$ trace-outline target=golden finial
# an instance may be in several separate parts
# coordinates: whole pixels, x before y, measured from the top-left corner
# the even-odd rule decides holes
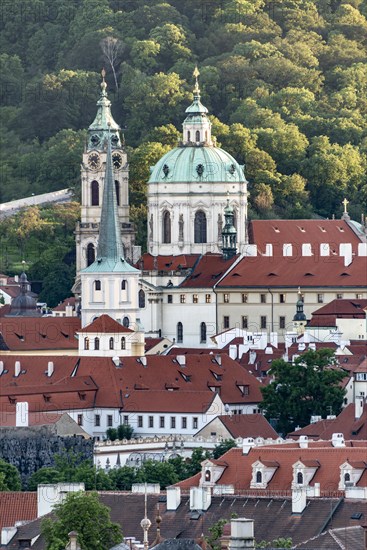
[[[104,80],[106,75],[106,72],[104,68],[102,68],[101,75],[102,75],[102,79]]]
[[[107,85],[107,83],[105,81],[106,72],[104,68],[102,68],[101,74],[102,78],[101,87],[102,91],[102,95],[104,95],[106,91]]]
[[[197,66],[195,66],[195,68],[193,72],[193,75],[195,79],[195,82],[194,93],[199,93],[200,91],[198,82],[198,78],[200,74],[200,73]]]
[[[344,206],[344,213],[347,213],[347,206],[349,203],[349,202],[345,197],[343,201],[342,202],[342,203]]]

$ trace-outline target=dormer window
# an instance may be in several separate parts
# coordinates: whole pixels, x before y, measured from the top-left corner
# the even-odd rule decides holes
[[[300,472],[298,472],[297,475],[297,484],[299,485],[303,485],[303,474]]]
[[[264,461],[258,460],[252,464],[252,477],[250,487],[260,489],[266,489],[268,485],[272,479],[279,466],[278,462],[272,461]]]
[[[261,484],[262,482],[262,473],[261,471],[257,471],[256,474],[256,483]]]
[[[344,482],[350,482],[351,480],[350,473],[345,473],[344,476]]]
[[[205,473],[205,480],[206,482],[210,482],[211,480],[211,474],[210,470],[206,470]]]
[[[94,348],[95,350],[99,350],[100,348],[100,341],[98,337],[97,336],[94,340]]]
[[[127,286],[127,282],[126,280],[122,280],[121,283],[121,290],[126,290]]]
[[[217,484],[221,477],[227,465],[225,462],[220,462],[216,460],[214,461],[207,459],[202,464],[201,477],[200,481],[200,485],[208,485],[213,486]]]
[[[344,490],[348,487],[352,486],[356,486],[364,472],[367,467],[367,462],[363,461],[349,462],[348,460],[340,466],[340,479],[338,489],[340,490]]]
[[[299,488],[300,486],[305,487],[309,486],[309,485],[316,473],[321,464],[316,460],[298,460],[293,466],[293,474],[292,489]]]

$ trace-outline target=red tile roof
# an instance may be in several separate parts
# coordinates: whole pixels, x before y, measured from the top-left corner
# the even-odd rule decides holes
[[[348,266],[344,266],[344,260],[340,257],[299,257],[295,258],[279,256],[268,257],[258,256],[256,257],[245,257],[230,271],[218,285],[219,288],[234,287],[239,287],[243,288],[254,287],[266,288],[271,287],[292,287],[296,288],[329,287],[366,287],[367,257],[354,257],[353,262]]]
[[[339,495],[340,465],[347,461],[361,461],[366,462],[366,441],[347,443],[345,447],[333,448],[330,442],[309,442],[309,447],[305,449],[300,448],[298,444],[289,444],[253,447],[246,456],[242,453],[242,449],[236,448],[231,449],[220,458],[228,464],[217,484],[234,485],[235,493],[249,491],[254,494],[267,496],[276,495],[286,495],[290,493],[293,476],[293,464],[299,461],[308,463],[318,461],[319,466],[311,482],[312,487],[315,483],[320,483],[321,496],[335,496]],[[276,462],[280,465],[276,470],[266,489],[251,489],[252,465],[255,461],[266,462]],[[201,473],[176,484],[184,489],[199,485]],[[365,473],[358,482],[356,486],[366,486]]]
[[[60,420],[65,413],[47,412],[41,411],[37,413],[33,412],[29,414],[29,426],[33,426],[50,425],[54,424]],[[16,427],[16,414],[14,408],[12,411],[8,411],[2,410],[0,413],[0,427]]]
[[[82,333],[97,333],[101,334],[108,333],[115,333],[113,334],[122,333],[132,333],[132,330],[124,326],[120,323],[116,321],[106,314],[102,314],[96,319],[91,323],[82,329],[77,332]]]
[[[335,419],[328,419],[313,423],[287,435],[292,439],[297,439],[302,435],[307,435],[310,439],[319,440],[327,440],[331,439],[333,433],[343,433],[344,438],[353,441],[360,440],[367,441],[367,404],[364,405],[363,412],[360,418],[355,419],[355,405],[349,403]],[[366,452],[366,459],[367,457],[367,450]]]
[[[335,299],[313,312],[312,315],[323,316],[335,315],[339,318],[366,318],[367,299]],[[366,274],[366,285],[367,283],[367,272]]]
[[[66,306],[71,306],[75,309],[76,299],[75,297],[69,297],[55,307],[54,306],[53,311],[64,311],[66,310]]]
[[[328,243],[331,249],[339,253],[339,244],[344,243],[352,243],[354,252],[357,251],[358,244],[361,240],[345,220],[311,220],[254,220],[249,223],[249,239],[250,243],[257,244],[258,248],[261,252],[265,252],[266,243],[273,243],[273,255],[283,255],[283,244],[292,243],[297,250],[296,254],[300,255],[301,251],[301,245],[304,243],[309,243],[318,251],[321,243]]]
[[[35,318],[17,317],[0,317],[0,349],[8,349],[14,351],[39,350],[74,349],[78,349],[78,343],[75,337],[76,331],[80,329],[80,319],[75,317],[39,317]],[[1,336],[5,346],[1,347]]]
[[[257,437],[277,439],[278,435],[277,433],[262,414],[243,414],[239,415],[223,415],[218,417],[234,439],[239,437],[243,438],[250,437],[256,438]]]
[[[169,272],[172,271],[179,271],[183,269],[187,269],[192,268],[195,264],[200,255],[198,254],[181,255],[173,256],[164,256],[160,255],[155,257],[148,253],[144,253],[136,265],[140,270],[152,270],[156,269],[159,271]]]
[[[207,253],[201,257],[190,275],[184,280],[180,286],[184,288],[212,288],[213,286],[226,272],[237,259],[238,255],[228,260],[224,260],[222,255],[220,254]]]
[[[9,295],[12,299],[13,298],[17,297],[20,293],[20,286],[5,285],[1,285],[0,287],[0,291],[2,291]]]
[[[4,527],[11,527],[18,521],[29,521],[37,518],[37,492],[0,492],[0,530]]]

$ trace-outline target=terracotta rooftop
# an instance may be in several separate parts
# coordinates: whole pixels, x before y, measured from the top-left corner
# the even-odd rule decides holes
[[[155,270],[167,272],[174,271],[180,271],[183,269],[188,269],[193,267],[198,259],[200,255],[199,254],[195,254],[171,256],[164,256],[160,255],[155,257],[148,253],[142,255],[139,261],[136,265],[136,267],[142,270]]]
[[[367,299],[335,299],[330,302],[326,304],[312,313],[312,315],[323,316],[335,315],[339,318],[366,318]],[[367,272],[366,275],[366,282],[367,280]]]
[[[249,223],[249,242],[258,245],[258,249],[264,252],[267,243],[273,243],[273,255],[282,255],[283,244],[292,243],[296,249],[298,255],[302,254],[300,248],[303,243],[309,243],[319,249],[320,243],[328,243],[331,249],[335,249],[337,253],[341,243],[352,243],[354,252],[356,252],[358,244],[361,240],[357,234],[345,220],[254,220]]]
[[[53,311],[65,311],[67,305],[68,306],[69,305],[75,308],[76,300],[76,298],[74,297],[69,297],[55,307],[54,306]]]
[[[33,350],[78,349],[78,343],[75,334],[80,328],[80,319],[75,317],[71,318],[59,317],[39,317],[35,318],[27,317],[0,317],[0,350],[22,351]]]
[[[106,314],[102,314],[96,319],[91,323],[82,329],[77,332],[82,333],[97,333],[101,334],[108,333],[132,333],[132,330],[124,326],[120,323],[116,321]]]
[[[334,256],[328,257],[299,257],[295,258],[289,257],[268,257],[258,256],[256,257],[245,257],[230,271],[218,285],[218,288],[255,287],[265,288],[272,287],[291,287],[296,288],[300,286],[305,289],[315,287],[360,287],[366,289],[367,257],[354,257],[353,261],[349,266],[345,266],[343,258]]]
[[[187,288],[212,288],[214,284],[220,280],[220,279],[237,259],[238,255],[228,260],[224,260],[222,255],[220,254],[207,253],[200,258],[193,270],[181,284],[180,287]]]
[[[6,285],[0,285],[0,291],[2,291],[9,295],[12,299],[13,298],[17,297],[20,293],[20,286]]]
[[[222,415],[218,417],[220,420],[230,433],[234,439],[241,437],[242,438],[252,437],[255,438],[257,437],[277,439],[278,437],[277,433],[262,414],[244,414],[238,415]]]
[[[37,492],[0,492],[0,530],[4,527],[9,527],[14,526],[15,522],[20,521],[29,521],[37,518]]]

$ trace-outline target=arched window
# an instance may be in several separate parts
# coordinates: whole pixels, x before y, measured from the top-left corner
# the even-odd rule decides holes
[[[123,323],[122,323],[125,328],[128,328],[130,323],[129,319],[126,315],[123,319]]]
[[[114,339],[112,336],[109,340],[109,349],[112,350],[114,349]]]
[[[100,291],[101,289],[101,281],[99,280],[95,280],[94,283],[95,289],[96,291]]]
[[[207,222],[205,213],[203,211],[199,210],[200,211],[197,211],[195,215],[194,228],[194,242],[197,243],[206,243],[207,241]]]
[[[138,296],[139,302],[139,308],[145,308],[145,293],[143,289],[140,289],[139,292]]]
[[[205,473],[205,481],[210,481],[211,479],[211,474],[210,470],[206,470]]]
[[[303,474],[300,472],[298,472],[297,475],[297,484],[302,485],[303,483]]]
[[[100,348],[100,341],[98,337],[95,337],[94,342],[94,348],[95,350],[99,350]]]
[[[262,483],[262,473],[261,471],[257,471],[256,474],[256,483]]]
[[[94,179],[91,183],[91,205],[94,206],[98,206],[99,204],[99,183],[95,180]]]
[[[177,325],[177,341],[178,343],[182,343],[183,341],[183,326],[181,322],[178,322]]]
[[[117,206],[120,206],[120,186],[119,181],[115,180],[115,186],[116,198]]]
[[[233,224],[236,229],[237,229],[237,210],[235,209],[233,209]]]
[[[121,337],[121,350],[125,350],[126,348],[126,342],[125,337]]]
[[[121,281],[121,290],[126,290],[127,288],[127,282],[125,279]]]
[[[91,265],[95,260],[95,252],[94,245],[91,243],[89,243],[87,247],[87,266]]]
[[[171,243],[171,217],[169,212],[165,211],[162,218],[163,224],[163,243]]]
[[[84,350],[89,350],[89,339],[90,338],[86,337],[84,339]]]
[[[344,476],[344,482],[350,482],[350,473],[345,473]]]
[[[200,326],[200,341],[201,343],[205,343],[207,339],[207,335],[206,324],[205,322],[202,322]]]
[[[191,139],[191,134],[189,130],[187,133],[187,141],[190,141]]]
[[[200,131],[197,130],[195,134],[195,138],[196,142],[200,142]]]

